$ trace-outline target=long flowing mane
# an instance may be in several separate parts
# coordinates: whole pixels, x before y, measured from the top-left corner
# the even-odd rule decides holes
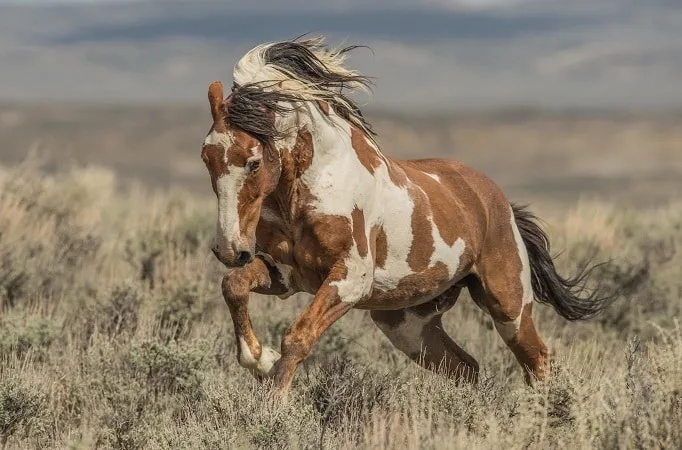
[[[227,108],[227,117],[231,124],[244,130],[264,142],[285,138],[286,131],[276,129],[273,115],[285,113],[298,103],[310,101],[324,101],[340,116],[361,129],[373,140],[376,134],[355,103],[343,91],[353,92],[359,90],[370,91],[371,79],[357,71],[346,68],[344,64],[348,52],[360,46],[350,46],[338,49],[327,49],[322,36],[308,39],[262,44],[247,52],[235,66],[233,76],[234,84]]]

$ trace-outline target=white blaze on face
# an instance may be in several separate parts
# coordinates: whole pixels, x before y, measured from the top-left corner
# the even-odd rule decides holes
[[[217,243],[221,249],[241,240],[241,235],[238,206],[238,195],[244,185],[246,178],[246,172],[244,168],[232,165],[228,167],[228,173],[220,176],[216,181],[218,204]]]
[[[216,180],[216,186],[218,201],[218,215],[216,237],[216,242],[219,248],[229,248],[233,242],[239,242],[241,234],[240,231],[238,207],[238,195],[244,185],[246,177],[245,169],[241,167],[232,166],[227,167],[227,173],[218,176]],[[231,132],[221,133],[214,130],[207,135],[203,145],[212,145],[222,147],[224,152],[223,159],[227,164],[227,152],[235,143],[234,135]]]

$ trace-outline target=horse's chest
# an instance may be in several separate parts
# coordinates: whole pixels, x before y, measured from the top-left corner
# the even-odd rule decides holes
[[[278,223],[260,223],[257,232],[258,245],[261,252],[267,254],[282,275],[286,284],[290,286],[290,290],[314,293],[318,290],[331,268],[348,250],[352,243],[352,237],[348,225],[348,221],[340,217],[319,217],[314,220],[292,224]]]

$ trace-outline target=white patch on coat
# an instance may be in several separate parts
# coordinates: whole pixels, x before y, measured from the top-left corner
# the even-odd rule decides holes
[[[434,222],[432,215],[429,219],[431,226],[433,242],[434,242],[434,251],[430,259],[430,266],[432,266],[439,262],[444,264],[447,267],[449,279],[453,279],[458,272],[460,265],[460,259],[464,252],[466,246],[464,241],[460,236],[456,239],[452,246],[448,245],[441,236],[437,226]]]
[[[529,258],[526,246],[518,228],[514,214],[512,209],[511,216],[511,225],[514,238],[519,254],[522,266],[520,277],[523,290],[523,303],[524,305],[532,303],[534,295],[533,292],[531,278],[531,270]]]
[[[370,251],[364,257],[360,256],[356,243],[354,241],[348,256],[344,262],[347,269],[347,273],[345,279],[337,281],[331,282],[329,286],[336,286],[338,294],[343,302],[354,304],[367,296],[371,295],[373,282],[373,263]]]
[[[311,132],[315,153],[311,165],[301,178],[315,199],[311,205],[318,214],[346,217],[350,223],[353,209],[357,207],[363,211],[366,237],[374,224],[383,226],[387,239],[387,256],[384,268],[375,268],[370,252],[366,257],[360,257],[354,242],[345,263],[348,270],[346,281],[333,283],[338,287],[341,297],[348,296],[344,301],[355,303],[372,292],[372,278],[377,289],[386,290],[395,288],[402,277],[413,273],[406,261],[412,239],[411,221],[404,218],[411,217],[414,206],[406,187],[398,187],[390,179],[386,165],[382,163],[375,170],[374,174],[367,171],[358,158],[352,146],[350,125],[331,110],[329,116],[324,116],[315,108],[307,107],[307,116],[302,117],[303,125]]]
[[[440,177],[438,175],[429,173],[427,172],[423,172],[427,175],[436,181],[440,183]]]
[[[222,146],[224,152],[223,159],[226,164],[227,162],[227,151],[234,145],[235,141],[234,135],[230,132],[226,133],[220,133],[214,130],[212,130],[206,137],[203,144],[204,146],[209,145],[213,145]]]
[[[229,166],[228,173],[219,177],[216,181],[218,204],[217,241],[219,248],[223,248],[229,246],[233,243],[239,243],[241,239],[239,220],[238,203],[238,194],[244,185],[247,173],[243,167]]]
[[[273,349],[267,346],[262,346],[260,358],[256,359],[253,355],[247,343],[244,338],[240,336],[239,341],[240,351],[239,362],[241,366],[251,370],[265,377],[269,377],[275,364],[281,357],[280,353]]]
[[[520,280],[522,287],[522,305],[521,310],[517,318],[512,321],[506,322],[495,322],[495,325],[501,337],[506,341],[513,339],[518,331],[522,315],[523,308],[533,301],[533,293],[531,279],[531,272],[529,259],[526,247],[518,229],[512,209],[511,218],[511,225],[513,234],[522,266],[520,274]]]

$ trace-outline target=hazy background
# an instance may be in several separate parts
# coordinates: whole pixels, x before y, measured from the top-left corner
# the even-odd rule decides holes
[[[199,145],[210,124],[205,102],[208,83],[218,78],[229,84],[234,62],[249,49],[260,42],[292,38],[304,33],[328,35],[330,44],[367,44],[373,50],[358,49],[349,63],[377,79],[373,97],[359,98],[378,129],[385,153],[402,157],[451,156],[478,166],[522,200],[574,201],[582,196],[604,196],[639,205],[677,197],[682,183],[682,85],[682,3],[678,0],[373,0],[344,0],[331,2],[255,0],[247,1],[37,1],[0,1],[0,164],[15,164],[34,146],[51,158],[51,168],[71,162],[104,164],[117,170],[124,180],[139,179],[152,185],[179,186],[210,193],[198,155]]]

